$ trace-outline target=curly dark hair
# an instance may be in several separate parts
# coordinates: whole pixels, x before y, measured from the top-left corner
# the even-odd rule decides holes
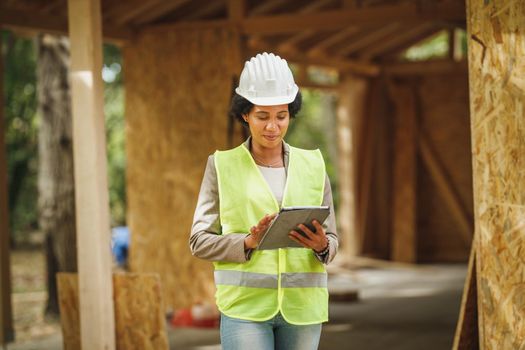
[[[254,104],[249,101],[245,98],[236,93],[235,93],[231,101],[229,115],[239,120],[242,124],[247,124],[242,117],[244,114],[248,114],[251,110],[253,108]],[[291,118],[294,118],[300,110],[302,105],[302,96],[299,90],[294,100],[288,104],[288,108],[289,112]]]

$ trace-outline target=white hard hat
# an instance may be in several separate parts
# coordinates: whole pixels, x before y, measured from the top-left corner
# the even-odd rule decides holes
[[[240,77],[239,86],[235,89],[236,93],[245,98],[253,104],[264,106],[287,104],[293,102],[299,89],[294,80],[292,73],[285,60],[273,54],[264,52],[263,54],[258,54],[246,62]]]

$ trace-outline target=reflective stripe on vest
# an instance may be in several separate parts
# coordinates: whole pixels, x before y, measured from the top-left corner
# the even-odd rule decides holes
[[[256,288],[269,288],[278,289],[278,274],[267,274],[242,271],[228,270],[216,270],[214,273],[216,285],[229,285]],[[327,273],[281,273],[281,288],[327,288]]]

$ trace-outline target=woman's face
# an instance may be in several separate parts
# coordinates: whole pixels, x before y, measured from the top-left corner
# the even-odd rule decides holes
[[[265,148],[269,148],[280,147],[289,125],[290,119],[287,103],[282,105],[268,106],[261,106],[255,105],[248,114],[243,115],[244,120],[249,124],[249,128],[252,136],[252,141]]]

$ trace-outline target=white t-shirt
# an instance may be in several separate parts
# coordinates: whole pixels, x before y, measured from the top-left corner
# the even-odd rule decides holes
[[[286,182],[286,174],[285,167],[275,168],[266,167],[258,165],[258,169],[259,168],[264,178],[268,184],[278,203],[280,208],[284,193],[284,189]]]

